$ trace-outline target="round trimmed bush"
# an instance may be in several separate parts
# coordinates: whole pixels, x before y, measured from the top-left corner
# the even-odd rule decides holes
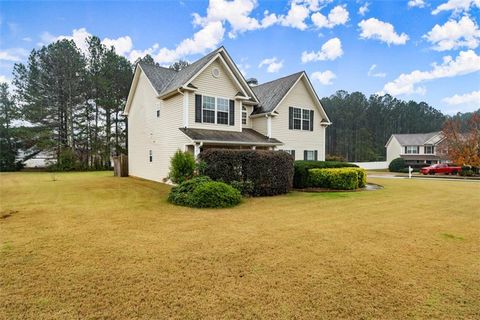
[[[241,202],[241,192],[229,185],[222,182],[214,182],[209,177],[203,176],[201,177],[196,177],[181,183],[179,185],[172,188],[168,197],[169,202],[179,205],[200,208],[222,208],[235,206]]]
[[[241,202],[241,192],[226,183],[215,181],[210,182],[206,182],[201,184],[196,188],[192,192],[189,204],[193,207],[200,208],[220,208],[233,207]]]
[[[406,163],[404,159],[402,158],[397,158],[393,160],[392,160],[389,165],[389,171],[392,172],[402,172],[402,170],[406,168]]]

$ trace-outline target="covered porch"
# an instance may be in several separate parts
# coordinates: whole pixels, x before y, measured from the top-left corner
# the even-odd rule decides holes
[[[279,146],[284,144],[275,138],[269,138],[252,129],[244,129],[240,132],[232,131],[215,130],[205,129],[181,128],[180,130],[191,139],[191,144],[186,144],[186,151],[192,152],[197,157],[201,151],[212,148],[235,149],[246,149],[269,150],[274,150]]]

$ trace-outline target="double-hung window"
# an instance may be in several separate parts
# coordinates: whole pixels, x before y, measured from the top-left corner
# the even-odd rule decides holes
[[[433,154],[434,152],[434,146],[432,145],[428,145],[424,147],[424,153],[427,154]]]
[[[153,162],[153,154],[152,150],[149,150],[149,162]]]
[[[204,123],[215,123],[215,97],[205,96],[203,96],[202,103],[202,119]]]
[[[315,155],[315,151],[309,150],[305,150],[304,153],[304,160],[311,161],[315,161],[316,159]]]
[[[417,146],[405,146],[405,153],[408,154],[418,154],[419,152],[419,147]]]
[[[310,110],[304,109],[302,109],[302,130],[310,130],[310,120],[311,122],[310,115]]]
[[[293,129],[300,130],[301,130],[302,116],[302,109],[298,108],[293,108]]]
[[[313,126],[314,112],[313,110],[294,107],[289,107],[289,129],[296,130],[313,131]]]
[[[229,118],[229,99],[217,98],[217,124],[228,124]]]
[[[242,125],[246,125],[247,123],[247,110],[243,105],[242,107]]]

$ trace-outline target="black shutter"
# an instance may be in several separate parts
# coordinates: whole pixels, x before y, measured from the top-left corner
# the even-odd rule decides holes
[[[293,129],[293,107],[289,107],[289,128],[290,130]]]
[[[294,160],[295,160],[295,150],[291,150],[291,154]]]
[[[404,147],[405,153],[406,155],[407,153],[407,146]]]
[[[234,124],[235,126],[235,104],[234,100],[229,100],[229,117],[230,115],[229,121],[229,125],[233,126]]]
[[[316,162],[318,159],[318,150],[315,150],[314,153],[314,158]]]
[[[307,150],[304,150],[304,160],[307,160]]]
[[[195,122],[200,123],[202,122],[202,96],[196,94],[195,97]]]
[[[417,154],[419,154],[419,151],[420,147],[418,145],[417,147]]]
[[[313,131],[314,115],[314,111],[312,109],[310,112],[310,131]]]

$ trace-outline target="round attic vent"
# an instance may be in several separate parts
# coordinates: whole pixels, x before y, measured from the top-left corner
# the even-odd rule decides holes
[[[219,68],[216,68],[216,67],[212,69],[212,73],[213,77],[218,78],[220,76],[220,72]]]

